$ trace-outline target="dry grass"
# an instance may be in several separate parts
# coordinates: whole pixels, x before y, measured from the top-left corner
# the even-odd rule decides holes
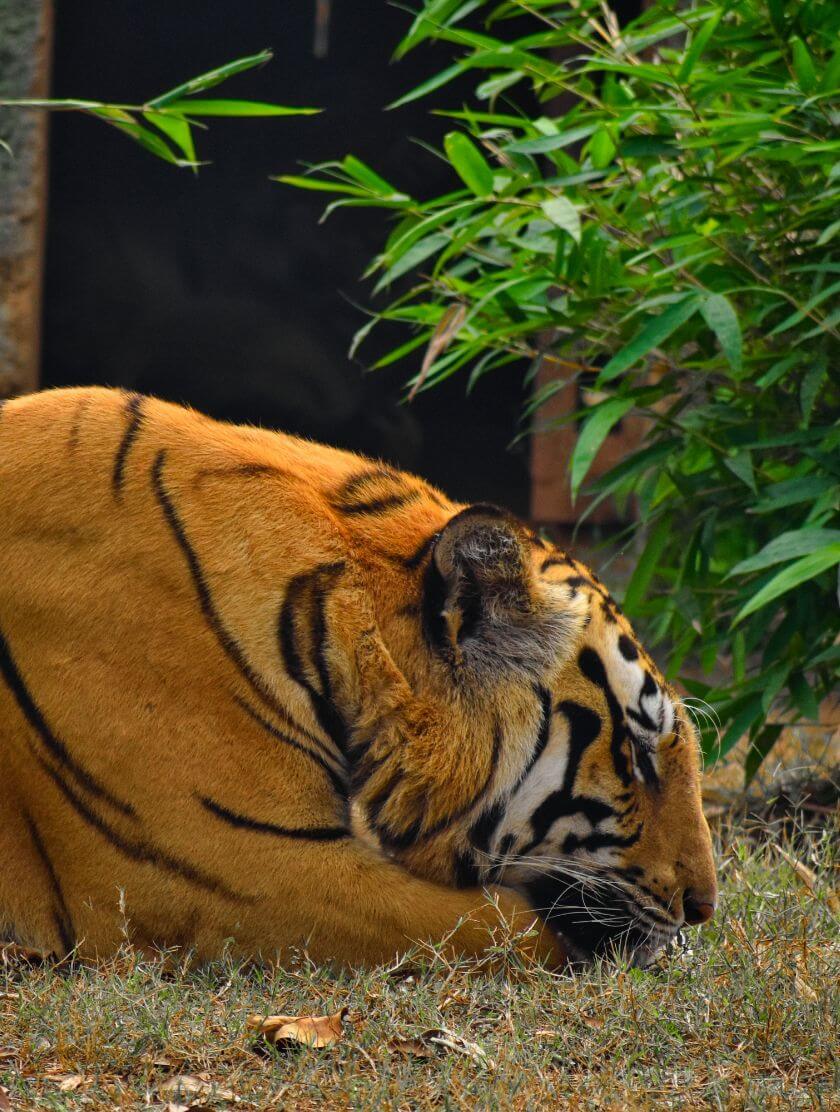
[[[836,828],[786,848],[820,878],[814,890],[769,844],[724,832],[721,858],[722,908],[716,923],[691,939],[692,949],[671,954],[650,972],[599,965],[575,976],[509,969],[505,975],[475,976],[436,959],[410,977],[406,968],[337,975],[301,960],[292,970],[245,969],[226,961],[195,971],[170,960],[146,960],[128,948],[107,967],[30,965],[10,957],[0,969],[0,1077],[15,1107],[47,1109],[133,1108],[166,1103],[159,1087],[176,1074],[199,1075],[230,1093],[220,1102],[213,1093],[199,1098],[202,1107],[285,1108],[512,1108],[839,1108],[837,1036],[840,1013],[840,935],[831,897],[838,865]],[[350,1009],[342,1041],[323,1049],[268,1050],[245,1026],[248,1013],[325,1014],[344,1006]],[[443,1027],[453,1034],[450,1047],[422,1043],[422,1033]]]

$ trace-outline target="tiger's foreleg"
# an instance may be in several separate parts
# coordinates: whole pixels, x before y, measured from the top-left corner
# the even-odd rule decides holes
[[[353,837],[327,846],[305,845],[298,850],[294,870],[283,870],[282,895],[268,896],[255,907],[244,932],[237,937],[237,944],[265,956],[294,947],[304,947],[313,960],[352,965],[386,963],[418,943],[442,944],[450,956],[479,958],[513,931],[517,952],[527,960],[539,959],[558,967],[567,959],[561,944],[521,896],[510,890],[452,889],[417,877]]]

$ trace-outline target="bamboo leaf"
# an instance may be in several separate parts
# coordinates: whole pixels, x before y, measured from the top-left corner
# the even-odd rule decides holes
[[[790,42],[793,59],[793,68],[800,88],[806,93],[810,93],[815,90],[817,83],[816,73],[813,61],[804,42],[796,35]]]
[[[175,87],[148,102],[146,107],[154,109],[169,105],[173,102],[218,85],[234,75],[265,64],[274,56],[271,50],[265,50],[256,54],[238,59],[209,71]]]
[[[667,541],[669,532],[669,523],[667,518],[662,518],[651,532],[641,555],[637,561],[624,595],[624,605],[630,613],[637,611],[648,589]]]
[[[616,153],[617,147],[607,127],[600,127],[594,134],[588,145],[588,150],[592,164],[595,169],[604,169],[611,163]]]
[[[483,156],[467,136],[462,132],[451,132],[446,135],[444,142],[446,153],[452,165],[467,187],[478,197],[487,197],[493,192],[493,173]]]
[[[840,563],[840,543],[835,543],[815,551],[799,559],[776,575],[743,606],[733,621],[733,625],[740,623],[744,618],[802,583],[814,578],[826,570]]]
[[[634,400],[630,398],[615,398],[598,405],[586,419],[576,442],[571,461],[571,482],[572,496],[576,498],[579,488],[597,453],[612,428],[634,406]]]
[[[195,162],[195,151],[191,128],[188,122],[181,117],[153,111],[144,112],[144,117],[175,143],[189,162]]]
[[[668,338],[695,313],[701,303],[699,298],[692,293],[675,302],[659,316],[649,319],[628,344],[612,357],[598,376],[598,386],[602,385],[612,380],[632,367]]]
[[[815,552],[828,545],[840,543],[840,529],[808,528],[788,531],[770,541],[757,554],[738,563],[729,571],[727,578],[739,575],[744,575]]]
[[[578,209],[569,199],[563,196],[555,196],[542,202],[542,209],[547,218],[558,227],[565,231],[579,245],[581,238],[581,223]]]
[[[323,109],[308,107],[292,107],[260,102],[242,100],[197,98],[199,99],[180,99],[166,102],[167,111],[182,113],[191,117],[269,117],[306,116],[320,113]]]
[[[697,62],[702,55],[711,38],[718,26],[724,12],[720,8],[706,19],[701,29],[693,34],[691,42],[679,69],[677,76],[679,82],[684,83],[689,79]]]
[[[705,296],[700,302],[700,310],[709,328],[714,332],[733,371],[737,376],[742,370],[742,334],[736,313],[731,303],[725,295],[717,293]]]

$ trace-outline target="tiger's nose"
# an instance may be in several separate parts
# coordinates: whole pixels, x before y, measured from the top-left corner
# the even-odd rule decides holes
[[[715,894],[698,892],[687,890],[683,896],[683,907],[685,922],[692,926],[704,924],[710,920],[714,914],[716,906]]]

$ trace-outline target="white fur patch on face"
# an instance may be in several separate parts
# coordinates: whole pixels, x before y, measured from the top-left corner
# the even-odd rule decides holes
[[[676,718],[676,709],[670,695],[664,690],[645,665],[633,640],[616,627],[605,631],[613,637],[609,650],[603,656],[609,682],[624,713],[627,727],[633,741],[633,768],[637,779],[644,782],[645,776],[638,759],[638,749],[644,750],[654,772],[658,774],[658,751],[661,741],[672,734]]]
[[[519,883],[557,863],[560,858],[571,859],[566,847],[569,836],[583,843],[594,834],[620,836],[617,818],[608,801],[576,792],[582,788],[577,782],[578,763],[582,753],[581,740],[595,742],[603,726],[602,719],[587,708],[578,708],[586,717],[582,725],[589,733],[573,742],[571,721],[563,712],[552,715],[548,742],[540,756],[523,780],[513,791],[483,859],[477,861],[485,877],[493,870],[498,878],[503,874],[511,883]],[[580,851],[573,860],[600,865],[615,865],[618,860],[618,850],[604,846]],[[574,768],[569,766],[577,746]]]

